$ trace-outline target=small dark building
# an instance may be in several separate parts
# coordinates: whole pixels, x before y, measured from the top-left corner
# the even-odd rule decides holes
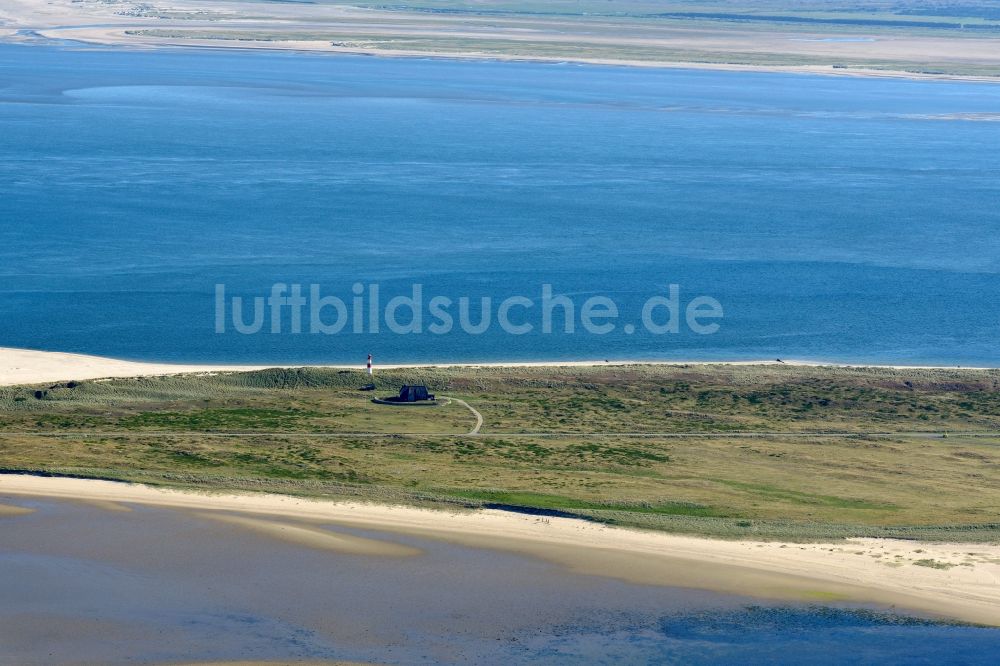
[[[439,404],[435,399],[435,395],[428,392],[427,387],[423,385],[403,385],[400,390],[398,395],[382,398],[373,398],[372,401],[379,404],[396,405],[435,405]]]
[[[429,400],[434,400],[435,396],[429,393],[426,386],[422,385],[403,385],[400,390],[398,398],[398,402],[413,402]]]

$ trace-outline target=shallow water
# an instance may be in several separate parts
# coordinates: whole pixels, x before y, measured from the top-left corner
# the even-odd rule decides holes
[[[34,513],[0,518],[0,663],[140,663],[248,659],[342,659],[388,663],[711,663],[720,661],[811,663],[988,663],[1000,648],[1000,631],[937,623],[864,608],[780,605],[706,592],[639,585],[570,573],[531,558],[379,532],[327,525],[325,529],[420,548],[422,555],[401,558],[345,554],[272,539],[249,530],[173,510],[132,505],[129,512],[60,501],[0,497],[4,503],[36,509]]]
[[[780,357],[880,362],[1000,365],[1000,233],[1000,86],[966,82],[883,80],[770,74],[190,50],[134,51],[0,45],[0,311],[6,314],[0,345],[84,352],[132,358],[216,362],[357,362],[371,351],[378,362],[561,359],[764,359]],[[337,335],[215,333],[214,285],[224,282],[229,296],[266,296],[274,282],[314,284],[350,303],[354,282],[380,284],[383,302],[422,282],[426,296],[471,297],[475,322],[480,297],[526,296],[538,304],[543,283],[579,299],[601,293],[616,300],[624,322],[637,322],[643,301],[679,283],[682,301],[705,294],[721,302],[726,316],[715,335],[626,333],[622,324],[609,334],[506,335],[495,325],[486,334],[406,335],[343,332]]]

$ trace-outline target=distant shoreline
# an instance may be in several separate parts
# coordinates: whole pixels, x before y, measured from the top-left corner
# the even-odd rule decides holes
[[[168,11],[144,4],[123,12],[119,5],[90,0],[9,0],[0,10],[0,42],[65,41],[98,47],[136,49],[183,48],[234,49],[238,51],[365,55],[377,57],[611,65],[620,67],[765,72],[835,76],[1000,83],[1000,58],[997,54],[998,34],[992,31],[971,34],[946,31],[932,34],[902,26],[760,23],[750,26],[723,18],[719,20],[631,16],[599,16],[587,14],[544,15],[514,11],[500,15],[469,13],[453,15],[394,9],[301,3],[273,3],[246,11],[215,0],[199,3],[195,13],[180,6]]]
[[[346,364],[273,363],[269,364],[183,363],[169,363],[126,360],[83,354],[0,347],[0,386],[6,386],[63,381],[197,373],[202,372],[245,372],[280,367],[309,367],[364,371],[364,363]],[[623,359],[593,360],[513,361],[462,362],[450,363],[432,362],[377,364],[375,368],[385,370],[420,368],[517,368],[606,367],[618,365],[681,366],[767,366],[865,368],[896,370],[939,370],[992,371],[1000,368],[987,366],[901,365],[831,362],[789,359],[769,360],[712,361]]]
[[[424,51],[388,50],[375,51],[345,47],[313,48],[291,42],[265,42],[252,46],[240,41],[229,44],[221,40],[166,40],[158,42],[135,42],[107,39],[87,39],[83,37],[60,37],[48,30],[38,30],[38,36],[58,46],[60,41],[73,42],[81,46],[102,47],[113,49],[151,51],[161,50],[230,51],[250,53],[278,53],[327,56],[347,55],[386,59],[433,60],[464,62],[528,63],[553,65],[566,64],[600,67],[617,67],[638,69],[683,70],[740,73],[757,73],[861,79],[886,79],[897,80],[1000,84],[1000,76],[936,73],[886,69],[844,68],[822,65],[767,65],[703,62],[679,60],[640,60],[576,57],[551,57],[539,55],[519,55],[452,53]],[[19,42],[0,31],[0,43],[18,44]]]

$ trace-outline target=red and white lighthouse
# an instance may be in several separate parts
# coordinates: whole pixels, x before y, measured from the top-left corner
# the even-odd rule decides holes
[[[370,377],[373,376],[372,361],[372,356],[370,353],[367,358],[367,373]]]

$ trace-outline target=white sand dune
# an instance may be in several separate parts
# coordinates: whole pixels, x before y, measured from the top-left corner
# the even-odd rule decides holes
[[[129,361],[77,354],[6,348],[0,348],[0,385],[36,384],[61,381],[121,377],[148,376],[217,371],[241,371],[258,369],[262,366],[176,364]]]
[[[61,381],[144,376],[159,376],[175,374],[259,370],[277,365],[181,364],[131,361],[79,354],[0,347],[0,386],[49,383]],[[664,365],[770,365],[854,367],[880,367],[900,369],[948,369],[943,366],[867,366],[792,360],[778,362],[773,360],[717,362],[689,361],[614,360],[608,361],[584,360],[580,361],[555,361],[399,364],[379,365],[381,369],[469,367],[590,367],[631,364]],[[319,365],[306,367],[323,367],[339,369],[363,369],[363,362],[356,365]],[[972,370],[986,370],[990,368],[962,368]]]

